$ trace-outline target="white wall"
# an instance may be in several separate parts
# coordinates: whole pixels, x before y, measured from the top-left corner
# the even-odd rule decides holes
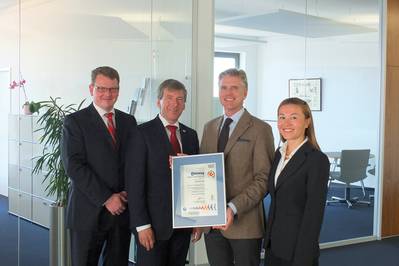
[[[116,107],[124,111],[128,110],[131,100],[137,96],[137,89],[143,85],[144,78],[151,77],[152,91],[147,91],[144,105],[137,108],[139,120],[151,120],[158,112],[156,105],[156,92],[158,84],[166,78],[174,78],[184,82],[190,93],[191,87],[191,2],[187,1],[177,0],[167,6],[158,1],[152,8],[150,2],[136,1],[136,3],[120,2],[114,5],[106,4],[104,9],[97,5],[80,9],[78,1],[59,1],[26,7],[22,4],[21,31],[21,72],[26,82],[28,100],[39,101],[46,100],[50,96],[62,98],[63,103],[79,103],[82,99],[87,98],[86,105],[92,101],[88,90],[91,70],[98,66],[109,65],[117,69],[121,77],[120,94]],[[3,11],[0,21],[0,33],[4,36],[8,36],[0,45],[0,66],[13,66],[13,80],[18,78],[18,13],[12,8]],[[182,119],[186,124],[191,124],[191,96]],[[18,113],[21,104],[13,101],[13,113]],[[117,8],[127,5],[127,9],[122,12]],[[151,7],[156,15],[151,16]],[[10,20],[15,22],[10,25]]]
[[[221,39],[216,37],[215,42],[215,52],[227,52],[240,53],[240,68],[245,70],[247,75],[248,81],[248,95],[245,101],[245,106],[248,111],[253,114],[257,114],[258,101],[257,99],[258,95],[258,91],[261,89],[258,84],[258,50],[266,44],[253,43],[246,41],[242,41]]]
[[[43,3],[21,4],[21,25],[19,24],[18,3],[0,9],[0,34],[4,37],[0,43],[0,68],[11,67],[13,80],[19,80],[19,67],[26,84],[27,100],[35,101],[49,100],[49,96],[63,98],[58,102],[64,104],[79,103],[86,98],[85,106],[92,102],[88,89],[91,71],[98,66],[108,65],[117,69],[121,78],[119,99],[115,107],[126,112],[131,101],[137,97],[138,88],[142,86],[144,78],[150,77],[152,86],[146,94],[144,105],[137,108],[136,118],[141,121],[152,119],[158,112],[156,105],[157,85],[166,78],[174,78],[184,82],[189,92],[187,106],[181,120],[191,126],[191,23],[192,15],[191,1],[179,0],[166,4],[161,1],[154,1],[153,7],[149,1],[118,1],[112,4],[93,1],[85,2],[86,6],[82,6],[79,1],[71,1],[57,0]],[[20,113],[24,97],[18,98],[19,89],[12,90],[11,113],[16,114]],[[7,151],[7,129],[1,139],[0,148]],[[9,89],[1,88],[4,102],[9,100]],[[3,104],[2,114],[7,118],[9,107]],[[7,156],[1,161],[6,163],[1,169],[7,168]],[[1,183],[2,190],[8,186]],[[153,10],[154,16],[150,15]]]
[[[324,38],[309,38],[305,41],[303,37],[290,36],[270,38],[266,44],[245,44],[241,41],[229,41],[216,39],[215,51],[239,52],[244,55],[249,84],[249,93],[246,103],[246,108],[255,115],[262,119],[276,119],[276,110],[280,102],[288,96],[288,80],[298,78],[322,78],[322,112],[313,112],[318,141],[323,151],[339,151],[343,149],[360,149],[369,148],[376,157],[370,160],[371,167],[378,161],[379,147],[380,76],[379,34],[376,32],[372,33]],[[375,187],[378,179],[370,174],[365,183],[367,187]],[[278,145],[278,132],[276,128],[276,123],[270,123],[274,130],[275,144]]]
[[[0,148],[2,151],[0,154],[0,194],[8,197],[8,136],[7,138],[8,132],[8,120],[9,104],[10,100],[9,96],[8,87],[10,83],[10,68],[0,68],[0,125],[2,125],[2,130],[0,130]]]
[[[303,38],[293,37],[282,38],[269,41],[267,45],[259,49],[258,72],[258,87],[262,89],[258,90],[258,117],[276,117],[276,110],[279,103],[288,96],[288,80],[294,78],[322,78],[322,112],[313,112],[318,141],[323,151],[339,151],[343,149],[353,149],[370,148],[372,153],[376,155],[375,162],[378,162],[379,146],[380,76],[379,38],[377,32],[365,34],[326,38],[308,39],[307,45],[306,68],[305,73],[305,44]],[[376,187],[377,180],[373,175],[366,180],[366,186]]]

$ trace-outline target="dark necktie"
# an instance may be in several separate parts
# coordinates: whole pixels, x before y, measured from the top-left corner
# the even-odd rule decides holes
[[[217,150],[219,152],[224,152],[226,145],[228,141],[229,136],[229,132],[230,128],[229,129],[230,124],[234,121],[230,118],[226,118],[225,122],[224,123],[218,139]]]
[[[177,138],[176,132],[177,128],[177,126],[172,125],[168,125],[166,126],[170,132],[170,142],[172,146],[174,153],[174,155],[178,155],[176,154],[181,153],[181,150],[179,142]]]
[[[106,113],[105,115],[107,118],[107,127],[110,134],[112,138],[113,144],[116,144],[116,131],[112,117],[113,117],[113,113],[111,111],[110,113]]]

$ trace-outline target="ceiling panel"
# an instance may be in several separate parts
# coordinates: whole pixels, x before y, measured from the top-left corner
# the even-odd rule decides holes
[[[372,32],[376,31],[375,29],[347,23],[344,23],[330,19],[286,10],[279,9],[274,12],[270,12],[266,14],[233,18],[218,21],[217,24],[251,29],[300,36],[305,36],[313,38],[333,36],[353,34]]]

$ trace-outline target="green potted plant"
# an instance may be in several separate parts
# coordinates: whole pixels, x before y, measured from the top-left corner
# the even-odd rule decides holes
[[[76,104],[62,105],[58,104],[59,97],[54,98],[50,97],[50,100],[33,103],[33,106],[39,107],[35,111],[45,110],[43,114],[39,114],[38,124],[41,135],[38,142],[44,145],[42,155],[38,156],[33,171],[36,174],[44,170],[45,174],[43,182],[48,181],[48,185],[45,189],[49,196],[55,196],[56,198],[55,202],[57,206],[65,206],[66,202],[69,185],[69,179],[65,172],[61,159],[61,141],[63,122],[65,116],[79,110],[84,102],[84,99],[76,108]]]
[[[78,105],[74,104],[62,105],[58,103],[59,97],[54,98],[50,97],[50,100],[31,104],[35,107],[34,111],[39,113],[38,123],[39,127],[37,130],[41,135],[39,139],[39,143],[43,144],[43,150],[40,156],[35,157],[37,160],[32,171],[35,174],[42,172],[45,173],[42,182],[49,181],[45,189],[48,196],[55,196],[55,200],[54,204],[50,206],[50,265],[69,265],[67,253],[67,237],[65,223],[65,206],[67,202],[67,197],[69,185],[69,179],[62,164],[61,155],[61,142],[63,123],[65,116],[79,110],[83,104],[84,100]]]
[[[41,107],[41,103],[40,102],[36,102],[32,101],[31,102],[27,101],[22,105],[23,111],[23,113],[26,115],[30,115],[36,113],[34,112],[38,112]]]

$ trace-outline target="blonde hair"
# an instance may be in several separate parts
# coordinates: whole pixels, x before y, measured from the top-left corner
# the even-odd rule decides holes
[[[307,137],[309,142],[315,149],[320,150],[320,148],[317,142],[315,132],[313,120],[311,111],[309,106],[306,101],[303,100],[295,97],[291,98],[288,98],[282,101],[278,107],[278,113],[282,106],[292,104],[300,107],[306,119],[309,119],[309,124],[308,128],[305,129],[305,137]],[[281,134],[280,135],[281,140],[285,141],[285,140]]]

